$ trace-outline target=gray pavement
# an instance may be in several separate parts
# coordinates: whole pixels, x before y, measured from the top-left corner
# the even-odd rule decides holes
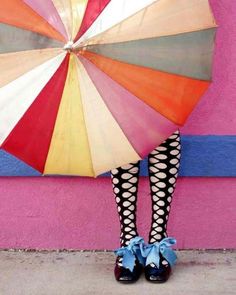
[[[164,284],[155,284],[147,282],[143,276],[137,283],[130,285],[123,285],[116,282],[113,276],[114,258],[114,254],[110,252],[85,252],[73,251],[69,252],[43,251],[36,252],[14,251],[8,251],[2,250],[0,253],[0,295],[56,295],[105,294],[109,295],[116,294],[145,294],[150,295],[154,294],[159,295],[190,295],[195,294],[220,295],[236,294],[236,251],[196,251],[177,251],[178,259],[178,263],[174,268],[169,281]]]

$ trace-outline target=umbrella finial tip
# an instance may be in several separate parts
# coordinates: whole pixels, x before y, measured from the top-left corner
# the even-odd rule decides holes
[[[74,45],[73,41],[68,41],[65,45],[63,49],[70,52],[73,50],[73,43]]]

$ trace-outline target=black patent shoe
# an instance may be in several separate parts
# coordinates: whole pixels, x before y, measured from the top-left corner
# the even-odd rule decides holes
[[[145,277],[148,281],[156,283],[163,283],[167,281],[168,280],[171,273],[171,267],[169,263],[167,261],[166,265],[163,265],[161,262],[159,267],[158,267],[153,263],[146,265],[144,269]]]
[[[133,283],[137,281],[140,277],[141,274],[143,270],[143,267],[136,258],[135,262],[134,267],[132,271],[129,269],[123,266],[122,263],[123,258],[120,256],[119,255],[116,259],[115,267],[114,272],[115,278],[118,282],[125,283]]]
[[[160,242],[156,242],[151,244],[147,244],[142,250],[142,256],[146,258],[145,267],[144,269],[145,277],[148,281],[156,283],[163,283],[168,280],[172,270],[171,268],[176,262],[177,258],[176,254],[171,247],[176,243],[176,239],[171,237],[163,238]]]

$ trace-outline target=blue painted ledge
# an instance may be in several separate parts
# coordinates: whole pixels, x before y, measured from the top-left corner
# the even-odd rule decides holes
[[[211,135],[197,136],[185,135],[181,137],[182,149],[180,170],[179,175],[184,176],[227,177],[236,177],[236,135],[220,135],[222,136]],[[1,150],[0,153],[0,176],[41,176],[38,172],[31,167],[5,152]],[[148,176],[147,163],[147,159],[145,159],[141,162],[140,176]],[[111,173],[106,173],[98,177],[109,176]]]

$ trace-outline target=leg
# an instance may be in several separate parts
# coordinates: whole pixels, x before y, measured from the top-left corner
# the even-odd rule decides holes
[[[149,154],[148,158],[149,176],[151,193],[152,201],[152,223],[149,235],[149,243],[158,242],[167,236],[167,223],[169,216],[170,208],[173,194],[175,187],[179,169],[181,148],[180,136],[179,129],[170,136],[170,137],[154,150]]]
[[[113,187],[113,190],[117,206],[117,209],[120,221],[120,243],[121,247],[127,246],[132,238],[138,236],[136,225],[136,208],[138,187],[139,173],[139,161],[111,170],[111,175]],[[117,256],[114,272],[115,277],[117,281],[122,282],[131,283],[137,281],[140,276],[142,271],[142,267],[136,259],[135,264],[133,271],[128,269],[123,266],[123,256]]]
[[[113,190],[117,206],[118,213],[120,221],[120,242],[121,246],[127,246],[132,238],[138,235],[136,225],[136,208],[138,187],[139,173],[139,161],[136,162],[111,170],[111,175],[113,187]]]
[[[150,244],[161,241],[162,239],[167,237],[167,223],[169,216],[171,202],[177,179],[180,161],[181,144],[179,130],[177,130],[165,141],[148,155],[149,178],[152,201],[152,222],[149,234],[149,242]],[[167,281],[171,272],[171,266],[160,253],[160,265],[158,266],[153,263],[148,264],[145,268],[145,276],[148,281],[159,283]]]

